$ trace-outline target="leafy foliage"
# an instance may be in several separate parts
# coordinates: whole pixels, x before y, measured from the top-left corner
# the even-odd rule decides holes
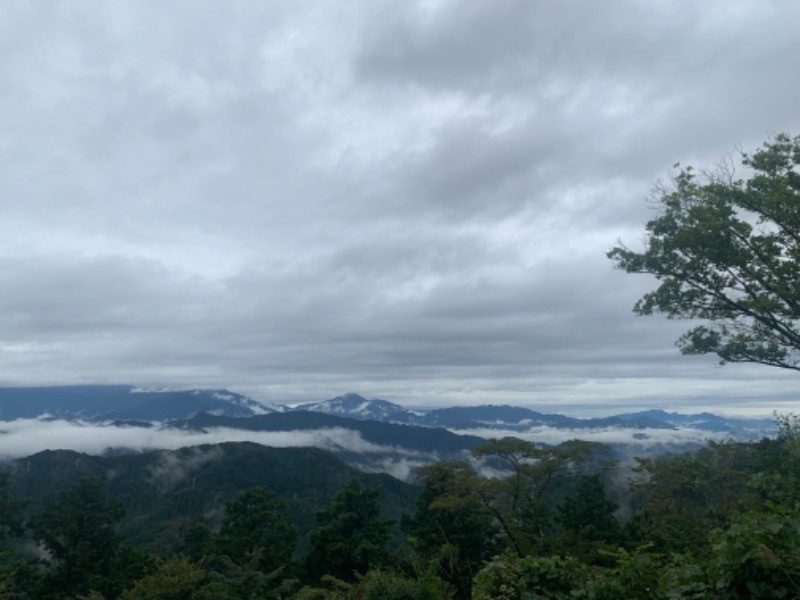
[[[202,592],[206,576],[202,568],[197,565],[178,559],[172,559],[163,562],[152,572],[138,580],[131,588],[122,594],[122,600],[173,600],[203,598]]]
[[[710,572],[715,593],[719,599],[754,598],[800,598],[800,511],[790,511],[779,505],[769,505],[769,513],[746,513],[738,517],[727,529],[716,531],[712,536],[714,552],[710,565]]]
[[[800,371],[800,144],[800,138],[778,135],[751,156],[744,153],[741,163],[753,173],[748,180],[734,179],[732,169],[699,177],[691,167],[684,168],[673,178],[672,187],[657,190],[660,214],[646,224],[647,244],[644,252],[636,252],[621,244],[607,253],[618,267],[630,273],[651,273],[661,282],[657,289],[644,295],[635,305],[634,312],[644,315],[660,312],[671,318],[703,319],[710,322],[690,329],[677,343],[684,354],[716,353],[722,362],[753,362]]]
[[[522,557],[507,555],[496,559],[487,564],[477,576],[474,596],[475,600],[563,600],[589,597],[582,593],[589,576],[589,568],[575,559],[558,557],[538,557],[530,556]]]
[[[360,578],[353,590],[356,598],[367,600],[435,600],[443,597],[440,584],[437,580],[430,578],[422,578],[416,579],[407,577],[392,571],[376,569],[368,572]]]

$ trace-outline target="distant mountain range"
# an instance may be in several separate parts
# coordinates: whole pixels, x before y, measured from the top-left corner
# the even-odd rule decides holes
[[[154,391],[125,386],[69,386],[40,388],[0,388],[0,460],[6,461],[46,450],[66,449],[85,452],[91,455],[120,456],[224,442],[250,442],[276,448],[299,447],[320,449],[362,472],[385,473],[404,481],[412,481],[415,468],[443,461],[473,460],[472,450],[490,438],[517,437],[546,446],[577,438],[610,444],[616,459],[629,462],[633,457],[683,451],[704,446],[710,438],[757,439],[775,432],[773,421],[752,419],[728,419],[708,413],[690,415],[654,410],[590,419],[580,419],[513,406],[456,407],[414,411],[384,400],[369,400],[357,394],[345,394],[322,402],[288,406],[268,406],[227,390]]]
[[[316,412],[359,420],[374,420],[464,431],[489,429],[521,432],[542,427],[577,430],[618,428],[629,429],[668,429],[689,428],[718,433],[726,433],[736,436],[760,435],[774,430],[774,421],[766,419],[751,419],[727,418],[709,413],[691,414],[672,413],[661,410],[651,410],[632,413],[625,413],[607,417],[579,419],[558,414],[543,413],[527,408],[502,405],[488,405],[469,407],[455,407],[418,411],[411,411],[399,405],[383,400],[369,400],[357,394],[350,393],[321,402],[299,405],[287,410]]]
[[[270,408],[244,396],[224,390],[203,390],[169,391],[142,390],[131,386],[73,386],[0,388],[0,420],[12,420],[22,418],[36,418],[44,415],[56,418],[79,419],[94,421],[131,420],[156,421],[185,418],[201,412],[237,417],[242,417],[271,412]]]
[[[203,390],[169,391],[143,390],[129,386],[60,386],[58,387],[0,388],[0,420],[45,417],[92,421],[140,421],[144,422],[185,421],[204,413],[218,417],[237,418],[271,414],[283,414],[283,424],[297,427],[314,422],[313,414],[322,414],[351,420],[401,424],[466,432],[473,430],[493,430],[509,432],[524,432],[539,428],[586,430],[617,428],[631,430],[669,430],[688,428],[740,437],[755,437],[774,431],[772,420],[727,418],[708,413],[690,415],[656,410],[620,414],[608,417],[580,419],[557,414],[543,413],[528,408],[492,405],[442,408],[423,411],[410,410],[386,400],[370,399],[351,393],[320,402],[288,406],[270,406],[226,390]],[[305,413],[306,417],[289,417],[290,413]]]

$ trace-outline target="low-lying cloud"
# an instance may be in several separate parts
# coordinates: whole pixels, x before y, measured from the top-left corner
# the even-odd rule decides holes
[[[167,493],[189,477],[192,473],[204,466],[215,462],[222,458],[224,454],[219,446],[208,448],[193,447],[189,455],[181,455],[165,452],[161,454],[157,463],[149,469],[154,482],[160,489],[162,493]]]
[[[30,455],[45,450],[63,449],[98,455],[112,449],[126,448],[136,452],[160,449],[169,450],[183,447],[228,442],[251,442],[273,447],[314,447],[334,452],[346,451],[362,454],[374,454],[397,453],[413,456],[413,452],[389,446],[383,446],[366,441],[359,432],[343,428],[328,428],[312,430],[277,432],[264,432],[225,428],[214,428],[202,431],[191,431],[157,426],[143,427],[42,419],[21,419],[13,421],[0,423],[0,458],[12,459]]]
[[[555,445],[568,440],[577,439],[608,444],[621,444],[644,449],[649,447],[666,445],[679,446],[704,444],[710,440],[721,440],[731,438],[730,434],[690,428],[665,429],[661,428],[639,429],[613,427],[593,429],[565,429],[542,426],[523,431],[482,428],[455,431],[455,433],[466,435],[475,435],[488,438],[514,437],[537,443]]]
[[[385,473],[404,481],[413,481],[415,468],[443,460],[439,453],[418,451],[396,446],[378,444],[365,440],[360,432],[340,427],[275,432],[253,431],[230,428],[210,428],[200,431],[165,427],[155,423],[148,427],[39,418],[0,422],[0,460],[11,460],[31,455],[44,450],[71,450],[93,455],[101,455],[111,450],[124,449],[133,452],[168,450],[191,447],[191,452],[179,455],[165,451],[151,470],[152,479],[163,493],[167,493],[199,469],[222,457],[221,450],[212,445],[227,442],[250,442],[272,447],[314,447],[337,454],[350,465],[363,471]],[[486,439],[514,437],[539,444],[556,445],[572,438],[615,445],[624,464],[632,463],[635,456],[644,456],[702,446],[710,440],[718,441],[730,438],[730,434],[690,428],[662,429],[637,429],[613,427],[590,429],[568,429],[540,426],[523,431],[482,428],[452,431],[458,434],[479,436]],[[471,461],[484,476],[502,476],[502,472],[492,470],[480,461],[473,461],[469,452],[465,451],[461,457],[448,456],[447,460],[461,459]]]

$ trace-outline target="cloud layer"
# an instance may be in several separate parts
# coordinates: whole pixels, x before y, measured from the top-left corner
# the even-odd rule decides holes
[[[60,420],[20,419],[14,421],[0,422],[0,460],[23,457],[48,449],[65,449],[92,454],[101,454],[108,450],[123,448],[135,451],[144,451],[156,449],[175,449],[184,447],[227,442],[252,442],[271,447],[315,447],[330,451],[345,451],[363,454],[397,453],[409,456],[414,453],[400,449],[374,444],[363,439],[359,432],[343,428],[327,428],[315,430],[276,432],[263,432],[224,428],[212,428],[206,431],[188,431],[174,428],[156,427],[147,428]]]
[[[0,384],[126,383],[145,386],[226,387],[275,402],[324,398],[349,390],[413,405],[504,402],[544,407],[697,406],[765,413],[797,403],[795,378],[763,368],[715,367],[713,359],[680,357],[672,345],[684,324],[632,316],[630,306],[653,282],[615,272],[604,254],[620,238],[633,245],[641,239],[649,189],[677,161],[708,166],[739,146],[750,150],[777,132],[800,133],[800,79],[791,75],[800,49],[800,6],[774,1],[643,3],[549,3],[424,1],[395,3],[264,2],[65,2],[40,4],[9,0],[0,5],[0,117],[3,133],[0,143]]]
[[[420,452],[394,446],[375,444],[364,439],[360,432],[340,427],[279,432],[250,431],[242,429],[216,428],[200,431],[189,431],[155,425],[149,428],[51,419],[18,419],[13,421],[0,422],[0,462],[28,456],[49,449],[71,450],[94,455],[100,455],[111,450],[124,450],[136,452],[194,447],[189,457],[163,453],[159,462],[152,470],[153,477],[165,493],[182,481],[191,471],[222,456],[218,448],[203,449],[198,446],[228,442],[251,442],[272,447],[314,447],[346,456],[345,460],[363,471],[387,473],[401,480],[411,480],[414,468],[442,460],[436,452]]]

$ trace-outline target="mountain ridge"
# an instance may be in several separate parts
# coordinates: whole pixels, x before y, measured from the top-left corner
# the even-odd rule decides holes
[[[342,483],[355,476],[365,485],[379,488],[382,503],[391,517],[398,519],[401,513],[412,509],[417,488],[385,474],[362,472],[348,465],[330,453],[316,448],[272,448],[248,442],[226,442],[183,448],[113,456],[98,456],[67,450],[47,450],[11,462],[8,466],[15,496],[32,499],[31,511],[57,499],[59,493],[85,477],[106,478],[110,499],[121,501],[127,513],[121,524],[120,531],[130,543],[146,543],[151,550],[171,552],[179,548],[185,532],[196,522],[218,524],[226,503],[240,491],[262,485],[288,501],[288,515],[303,535],[315,525],[315,512],[325,506]]]
[[[0,387],[0,420],[8,420],[46,416],[54,418],[83,419],[94,421],[135,420],[150,421],[182,418],[201,411],[231,416],[249,416],[274,410],[243,395],[220,389],[160,390],[148,390],[126,385],[109,385],[87,386],[17,387]]]
[[[774,429],[772,420],[723,417],[712,413],[684,414],[655,409],[624,413],[598,418],[575,418],[556,413],[545,413],[524,407],[504,405],[457,406],[424,410],[411,410],[386,400],[370,399],[355,393],[346,393],[326,400],[295,405],[267,405],[240,394],[223,389],[150,390],[123,385],[19,387],[0,387],[0,421],[30,418],[53,418],[124,423],[187,420],[201,413],[232,418],[250,417],[269,414],[290,414],[294,413],[323,414],[359,421],[371,421],[447,429],[452,431],[491,430],[514,432],[529,431],[533,428],[552,428],[581,430],[611,428],[634,429],[668,429],[691,428],[717,433],[744,435],[749,431],[768,431]]]

